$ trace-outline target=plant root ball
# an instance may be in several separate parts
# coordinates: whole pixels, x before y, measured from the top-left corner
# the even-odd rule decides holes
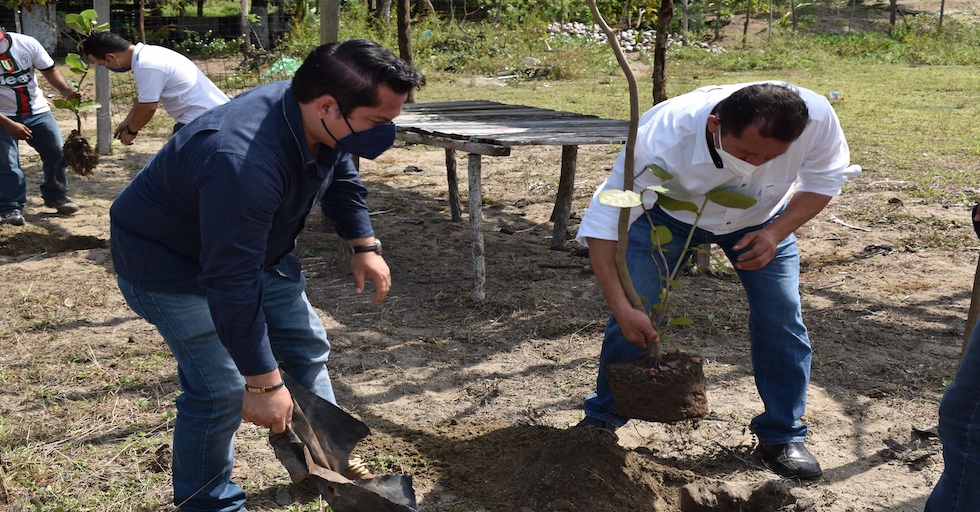
[[[706,383],[703,371],[703,358],[671,349],[658,358],[648,354],[632,360],[608,364],[604,370],[612,390],[617,414],[624,417],[666,423],[705,416],[709,411],[706,395]]]
[[[78,174],[85,176],[92,174],[99,162],[99,156],[89,143],[87,139],[80,134],[77,130],[73,130],[67,139],[63,147],[63,154],[67,167],[71,169]]]

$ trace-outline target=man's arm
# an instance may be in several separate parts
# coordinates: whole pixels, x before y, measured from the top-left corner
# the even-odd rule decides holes
[[[138,131],[146,125],[152,118],[157,110],[158,102],[148,103],[143,103],[135,102],[127,117],[118,125],[114,133],[114,137],[119,139],[124,145],[131,145],[136,137]]]
[[[64,76],[54,66],[45,70],[39,70],[49,84],[65,99],[80,98],[80,93],[70,86]]]
[[[736,252],[748,247],[748,251],[738,256],[735,266],[741,270],[757,270],[767,265],[775,255],[776,247],[793,232],[824,209],[831,200],[831,196],[807,192],[796,192],[781,215],[763,229],[746,234],[732,249]]]
[[[592,238],[586,238],[589,249],[589,254],[594,273],[603,291],[604,296],[619,324],[626,339],[631,343],[642,349],[646,349],[648,340],[655,341],[659,340],[659,336],[646,312],[635,308],[627,296],[619,276],[616,263],[616,257],[617,241]]]

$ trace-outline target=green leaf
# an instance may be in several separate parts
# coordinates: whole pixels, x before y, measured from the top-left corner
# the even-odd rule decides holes
[[[86,70],[88,67],[87,63],[83,60],[79,54],[75,53],[68,53],[65,58],[65,64],[69,66],[74,72],[76,69]]]
[[[56,108],[65,109],[76,110],[76,105],[73,101],[61,98],[55,98],[52,102]]]
[[[746,209],[751,207],[758,203],[756,199],[750,197],[740,193],[727,190],[716,189],[707,193],[706,197],[711,201],[727,208]]]
[[[683,326],[690,325],[694,322],[691,318],[687,317],[679,317],[671,320],[668,324],[668,326]]]
[[[599,193],[599,200],[601,204],[623,208],[628,208],[642,205],[642,199],[640,194],[631,190],[607,190]]]
[[[671,242],[673,235],[669,228],[662,226],[654,226],[651,232],[651,241],[654,246],[662,246]]]
[[[657,177],[665,181],[673,178],[673,175],[662,168],[654,164],[651,164],[646,166],[645,170],[649,171]]]
[[[698,209],[697,205],[688,201],[681,201],[665,195],[659,195],[656,204],[667,210],[675,211],[682,210],[690,211],[696,213]]]
[[[690,198],[690,193],[683,189],[677,188],[669,188],[662,185],[653,185],[645,188],[645,190],[649,190],[659,194],[666,195],[679,199],[686,199]]]
[[[102,105],[95,101],[84,101],[78,104],[77,110],[81,112],[82,111],[89,111],[98,109],[102,107]]]
[[[683,282],[678,280],[672,280],[674,281],[670,281],[670,286],[673,288],[683,287]]]

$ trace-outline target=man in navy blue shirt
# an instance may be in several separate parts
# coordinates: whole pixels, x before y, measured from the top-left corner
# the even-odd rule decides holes
[[[390,273],[367,213],[366,193],[350,155],[373,159],[394,144],[394,121],[411,91],[424,85],[422,74],[381,46],[368,40],[355,39],[317,47],[306,59],[291,81],[263,85],[203,114],[174,135],[118,197],[111,208],[111,251],[121,291],[135,312],[156,326],[177,360],[182,394],[178,397],[173,456],[174,501],[182,511],[241,511],[246,499],[244,491],[231,481],[234,433],[243,420],[284,433],[292,414],[292,398],[282,383],[280,368],[320,397],[336,402],[326,365],[330,347],[324,329],[307,298],[299,260],[290,252],[317,200],[354,253],[351,265],[356,293],[363,292],[366,279],[374,282],[374,303],[381,303],[390,289]]]

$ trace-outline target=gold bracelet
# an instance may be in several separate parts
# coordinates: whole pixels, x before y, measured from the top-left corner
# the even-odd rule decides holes
[[[246,382],[245,387],[245,391],[251,393],[265,393],[277,390],[285,385],[285,381],[281,381],[281,382],[273,386],[263,387],[255,387],[249,386]]]

